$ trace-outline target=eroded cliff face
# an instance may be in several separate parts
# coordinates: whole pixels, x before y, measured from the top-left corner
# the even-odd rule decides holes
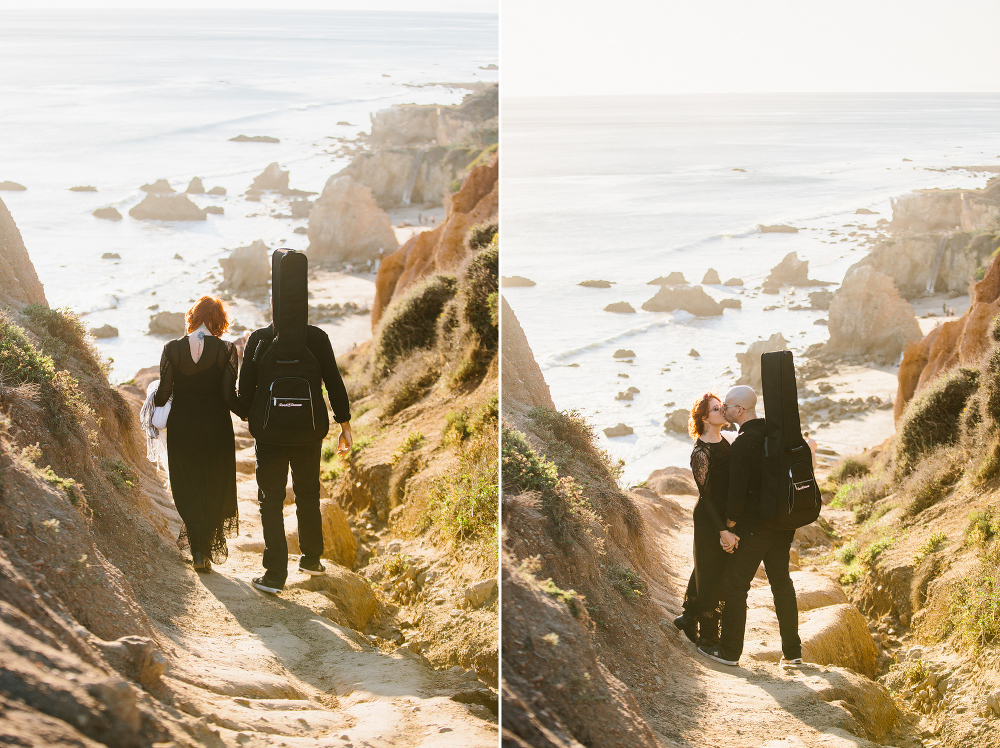
[[[387,210],[406,205],[441,205],[472,162],[487,148],[498,142],[498,87],[494,85],[466,96],[461,104],[453,106],[400,106],[380,111],[372,116],[372,131],[365,148],[338,176],[347,176],[370,188],[379,206]]]
[[[918,190],[893,201],[893,218],[888,227],[892,237],[873,249],[858,265],[867,265],[892,278],[901,295],[909,299],[931,292],[964,293],[979,268],[987,264],[1000,242],[995,234],[1000,208],[1000,178],[992,178],[982,190]]]
[[[376,291],[371,313],[373,331],[390,301],[415,282],[434,274],[455,270],[472,252],[466,240],[470,227],[496,220],[499,201],[498,179],[499,165],[499,153],[494,153],[488,163],[473,168],[466,177],[459,191],[452,196],[446,207],[446,218],[436,229],[416,234],[395,252],[384,259],[380,266],[376,279]]]
[[[22,237],[12,216],[4,203],[0,199],[0,308],[18,308],[35,303],[47,305],[43,289],[23,242]]]

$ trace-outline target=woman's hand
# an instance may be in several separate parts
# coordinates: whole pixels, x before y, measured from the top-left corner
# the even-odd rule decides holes
[[[720,532],[720,543],[723,549],[728,553],[733,553],[736,549],[738,547],[739,537],[728,530],[724,530]]]
[[[341,424],[342,430],[338,442],[338,454],[346,457],[351,451],[353,444],[353,439],[351,430],[350,421],[346,421]]]

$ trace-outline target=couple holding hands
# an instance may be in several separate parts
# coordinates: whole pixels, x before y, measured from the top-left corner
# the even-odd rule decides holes
[[[761,517],[761,488],[765,451],[765,419],[756,416],[757,396],[749,386],[735,386],[728,391],[724,400],[709,392],[696,399],[690,412],[689,431],[695,442],[690,462],[699,493],[694,512],[694,566],[685,595],[682,615],[673,621],[706,657],[723,665],[736,666],[743,651],[747,611],[747,595],[762,560],[774,599],[782,643],[783,666],[802,663],[795,591],[789,572],[789,551],[796,530],[769,526]],[[732,445],[722,436],[722,428],[729,422],[740,429]]]
[[[170,405],[166,421],[167,461],[172,495],[183,525],[179,542],[190,546],[194,569],[205,573],[228,558],[227,538],[235,537],[238,530],[235,441],[231,412],[248,422],[255,440],[256,475],[265,546],[263,558],[264,574],[252,581],[255,588],[275,595],[283,589],[287,576],[288,553],[282,515],[288,472],[291,467],[301,554],[298,570],[311,575],[324,574],[319,478],[322,443],[330,425],[321,392],[324,385],[336,420],[342,427],[337,452],[347,454],[352,446],[349,399],[327,333],[306,323],[307,305],[305,255],[289,250],[276,250],[272,259],[272,324],[253,332],[245,344],[241,369],[238,346],[221,338],[231,324],[223,301],[204,295],[186,312],[186,336],[167,342],[161,355],[159,384],[148,396],[142,419],[151,439],[159,437],[150,420],[153,409]],[[286,264],[284,294],[278,275],[282,258]]]

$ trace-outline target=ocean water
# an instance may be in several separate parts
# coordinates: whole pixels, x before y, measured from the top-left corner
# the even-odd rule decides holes
[[[497,16],[474,14],[277,11],[133,11],[93,10],[4,11],[0,29],[0,177],[27,186],[24,192],[0,192],[19,227],[52,306],[69,307],[83,314],[87,326],[114,325],[121,336],[97,343],[104,354],[114,359],[112,379],[127,380],[141,367],[157,363],[164,340],[146,335],[151,309],[185,311],[198,296],[215,290],[209,271],[222,276],[218,261],[232,249],[262,238],[268,245],[306,249],[307,237],[292,232],[307,221],[274,218],[288,206],[268,199],[247,203],[241,196],[256,175],[274,160],[291,173],[291,187],[317,192],[349,159],[335,154],[339,138],[370,131],[370,114],[397,103],[458,103],[466,91],[448,84],[497,80],[499,72],[480,69],[498,61]],[[150,222],[131,219],[126,212],[145,196],[138,187],[162,178],[182,192],[193,175],[227,190],[226,197],[194,196],[196,204],[223,206],[225,215],[210,215],[206,222]],[[113,205],[126,217],[120,223],[95,219],[93,209]],[[228,142],[238,134],[277,136],[279,144]],[[236,307],[234,316],[250,328],[260,320],[254,309]],[[95,185],[97,192],[69,192],[76,185]],[[120,261],[100,260],[105,252],[120,254]]]
[[[820,288],[805,288],[775,296],[756,292],[771,268],[792,250],[810,262],[810,278],[836,283],[870,249],[861,243],[880,218],[891,219],[890,199],[918,188],[982,187],[990,175],[948,167],[1000,164],[1000,95],[794,95],[790,94],[508,99],[502,101],[503,176],[503,276],[520,275],[537,282],[534,287],[507,287],[502,290],[522,325],[559,409],[578,409],[600,429],[622,422],[636,430],[632,436],[600,440],[613,455],[626,459],[625,482],[642,481],[654,468],[689,464],[690,440],[663,431],[665,416],[707,390],[725,391],[741,372],[735,356],[753,342],[780,331],[796,354],[828,337],[827,328],[816,323],[826,312],[789,310]],[[711,267],[722,279],[743,278],[746,290],[706,285],[713,298],[738,298],[743,306],[718,318],[696,318],[686,313],[645,312],[639,307],[659,290],[648,281],[676,270],[698,284]],[[758,224],[789,224],[802,229],[796,234],[759,233]],[[637,314],[608,314],[605,305],[628,300]],[[576,284],[587,279],[612,281],[611,289],[582,288]],[[641,390],[630,403],[614,397],[630,385]],[[637,354],[630,365],[612,358],[618,348]],[[876,211],[877,215],[855,215],[859,207]]]

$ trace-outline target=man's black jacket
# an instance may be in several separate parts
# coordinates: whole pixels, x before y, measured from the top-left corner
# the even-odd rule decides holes
[[[351,419],[349,400],[328,335],[320,328],[310,325],[306,329],[306,346],[319,362],[322,377],[336,421],[341,424]],[[261,345],[265,348],[273,342],[274,336],[273,325],[253,331],[247,342],[244,352],[243,362],[239,377],[237,408],[233,409],[240,417],[246,419],[250,413],[258,381],[258,366],[253,359],[256,352]]]
[[[765,420],[761,417],[743,423],[737,437],[732,444],[729,457],[730,475],[729,490],[726,515],[728,520],[738,523],[732,530],[736,535],[747,532],[752,532],[761,522],[760,509],[761,472],[764,456],[765,432]]]

